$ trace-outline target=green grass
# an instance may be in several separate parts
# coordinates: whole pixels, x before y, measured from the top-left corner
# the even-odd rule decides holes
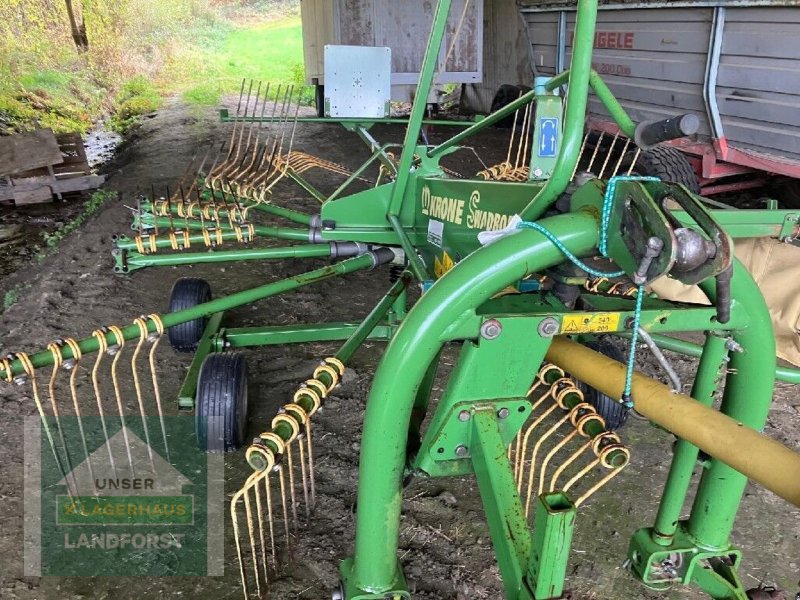
[[[110,129],[124,135],[137,123],[142,115],[155,111],[162,105],[162,99],[154,84],[143,76],[136,76],[123,86],[115,101],[114,112],[109,122]]]
[[[51,249],[58,245],[62,239],[79,228],[108,201],[116,200],[118,196],[116,192],[108,190],[96,190],[84,204],[82,212],[70,221],[64,224],[52,233],[43,232],[42,237],[47,248]],[[46,256],[47,250],[39,253],[38,257],[40,261]]]
[[[191,67],[193,74],[185,83],[184,99],[192,104],[213,105],[219,103],[222,94],[239,92],[243,78],[275,83],[304,83],[301,22],[297,15],[278,20],[233,30],[224,38],[208,45],[200,55],[195,57]]]
[[[57,132],[88,131],[92,125],[92,117],[101,110],[105,95],[87,80],[72,73],[45,69],[28,72],[15,80],[10,76],[0,78],[0,125],[16,129],[30,127],[33,120],[37,121],[40,127],[50,128]]]
[[[10,290],[6,292],[3,299],[3,304],[1,313],[6,311],[18,301],[19,294],[31,286],[28,282],[24,284],[17,284]]]
[[[205,11],[186,23],[181,35],[155,45],[163,54],[155,75],[129,77],[143,66],[142,56],[136,55],[129,65],[116,54],[107,65],[97,57],[88,62],[56,53],[51,60],[31,60],[0,65],[0,134],[32,128],[36,124],[54,129],[56,133],[78,131],[85,133],[103,116],[110,116],[110,128],[124,134],[134,127],[142,115],[155,111],[162,105],[164,96],[181,94],[184,100],[198,107],[218,105],[223,94],[237,94],[244,78],[266,82],[304,84],[301,23],[294,4],[272,0],[259,0],[244,19],[226,17],[224,12]],[[306,92],[300,102],[308,103],[313,95]],[[275,18],[289,9],[293,15]],[[259,16],[272,20],[258,22]]]

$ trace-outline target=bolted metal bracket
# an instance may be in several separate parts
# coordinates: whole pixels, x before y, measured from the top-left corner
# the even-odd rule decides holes
[[[561,323],[556,317],[545,317],[539,324],[537,329],[540,337],[549,338],[558,334],[561,328]]]
[[[800,233],[800,215],[796,214],[786,214],[777,238],[787,243],[793,242]]]
[[[473,428],[472,420],[476,412],[491,410],[495,415],[502,438],[507,443],[511,442],[526,420],[530,413],[531,407],[527,399],[512,398],[492,401],[472,402],[464,402],[454,405],[440,430],[433,438],[428,452],[430,459],[437,463],[463,460],[464,466],[463,472],[470,472],[469,462]]]
[[[500,336],[503,328],[501,322],[496,319],[489,319],[482,324],[480,330],[480,334],[483,339],[492,340]]]
[[[635,532],[629,545],[628,556],[633,574],[651,589],[660,590],[668,589],[676,583],[686,585],[693,584],[697,585],[714,598],[728,598],[732,600],[746,600],[748,597],[745,589],[738,577],[738,568],[741,558],[741,551],[733,547],[723,550],[711,551],[700,548],[695,544],[681,523],[671,545],[663,546],[654,540],[655,532],[650,528],[644,528]],[[720,595],[720,588],[724,588],[724,595]]]

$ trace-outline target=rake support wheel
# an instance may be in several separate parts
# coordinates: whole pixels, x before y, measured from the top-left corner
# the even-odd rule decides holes
[[[211,288],[208,282],[199,278],[179,278],[173,286],[170,297],[168,313],[195,307],[200,304],[210,301],[212,297]],[[202,336],[207,323],[208,318],[199,318],[168,328],[168,335],[170,343],[177,352],[192,352],[196,350],[198,343]]]
[[[227,452],[235,450],[244,444],[247,420],[248,395],[247,390],[247,365],[243,355],[235,352],[209,354],[202,364],[198,378],[196,402],[196,430],[199,448],[209,452]]]
[[[585,400],[593,406],[606,422],[606,426],[609,431],[615,431],[621,428],[627,420],[629,412],[627,408],[616,399],[610,397],[597,390],[580,382],[579,387],[584,393]],[[595,341],[587,343],[586,346],[619,362],[625,363],[625,357],[616,345],[603,337]]]

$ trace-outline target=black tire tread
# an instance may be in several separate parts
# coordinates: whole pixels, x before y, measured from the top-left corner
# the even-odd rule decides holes
[[[212,295],[210,286],[207,281],[199,278],[186,278],[176,280],[171,291],[168,311],[173,312],[193,307],[211,300]],[[167,333],[171,345],[177,352],[192,352],[196,350],[198,343],[202,336],[208,320],[207,318],[199,318],[169,328]]]
[[[775,191],[775,196],[786,209],[795,209],[800,208],[800,180],[795,179],[783,182]]]
[[[585,400],[593,406],[606,422],[606,426],[609,431],[614,431],[622,427],[628,419],[629,411],[618,399],[614,399],[579,381],[579,387],[584,393]],[[626,361],[624,355],[617,346],[606,338],[600,338],[586,344],[590,348],[620,362]]]
[[[209,452],[231,452],[244,444],[247,406],[247,366],[243,355],[235,352],[209,354],[202,364],[198,378],[196,398],[196,429],[199,448]]]
[[[682,184],[695,194],[700,194],[700,186],[696,175],[689,161],[681,151],[671,146],[658,146],[645,151],[642,151],[633,170],[641,175],[654,176],[668,182]]]

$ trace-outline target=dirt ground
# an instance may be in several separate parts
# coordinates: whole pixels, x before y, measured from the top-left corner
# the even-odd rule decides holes
[[[131,212],[125,207],[138,189],[174,184],[196,153],[226,138],[226,129],[211,112],[200,114],[175,102],[144,123],[108,167],[108,187],[122,194],[121,200],[105,208],[40,264],[29,256],[0,282],[1,293],[21,285],[17,302],[0,316],[0,353],[40,350],[54,339],[68,335],[83,337],[101,325],[129,323],[136,315],[165,311],[172,282],[181,275],[209,279],[216,295],[238,291],[326,264],[324,260],[261,262],[141,270],[128,277],[112,274],[111,235],[129,229]],[[315,424],[319,505],[311,522],[302,528],[295,561],[274,584],[271,598],[327,598],[336,582],[339,561],[352,553],[360,430],[364,404],[383,344],[369,343],[351,360],[352,371]],[[623,430],[623,439],[633,447],[632,463],[619,477],[580,509],[567,578],[571,598],[602,600],[704,597],[690,588],[658,593],[645,591],[622,566],[632,531],[652,523],[670,460],[671,435],[633,419]],[[399,556],[416,598],[448,600],[501,599],[502,589],[475,481],[465,478],[414,480],[405,491]],[[31,398],[19,387],[0,387],[0,574],[0,598],[27,600],[66,598],[156,599],[186,597],[212,599],[241,597],[231,528],[226,524],[224,577],[182,578],[24,578],[22,548],[23,417],[36,414]],[[800,512],[758,486],[749,485],[736,525],[733,541],[745,551],[741,575],[746,585],[773,584],[795,594],[800,576]],[[276,324],[362,318],[390,285],[386,268],[328,281],[230,312],[226,318],[237,325]],[[320,358],[335,350],[331,345],[311,344],[246,351],[250,369],[250,434],[258,434]],[[295,147],[355,169],[368,154],[357,138],[332,125],[305,125],[298,129]],[[800,450],[800,400],[796,388],[779,383],[765,433]],[[164,348],[158,357],[164,396],[173,398],[191,358]],[[506,133],[493,132],[475,141],[475,150],[489,165],[504,159]],[[241,450],[225,457],[226,495],[237,490],[248,472]],[[276,203],[313,210],[316,203],[288,184],[277,189]],[[469,151],[451,165],[464,173],[476,172],[481,164]],[[685,381],[690,382],[696,362],[669,355]],[[380,141],[401,141],[401,129],[377,128],[375,134]],[[655,364],[643,350],[639,368],[658,374]],[[443,138],[443,132],[434,132],[431,142]]]

